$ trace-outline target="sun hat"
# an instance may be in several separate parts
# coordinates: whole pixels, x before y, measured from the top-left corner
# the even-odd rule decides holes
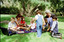
[[[45,13],[51,13],[51,11],[50,10],[46,10]]]

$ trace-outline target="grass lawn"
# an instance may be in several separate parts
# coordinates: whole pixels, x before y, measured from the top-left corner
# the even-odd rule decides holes
[[[29,33],[21,34],[17,34],[10,36],[4,35],[1,31],[0,29],[1,38],[1,42],[64,42],[64,17],[58,16],[58,20],[59,26],[58,25],[59,29],[58,27],[60,33],[62,33],[62,39],[59,39],[51,37],[49,32],[42,33],[42,34],[41,38],[38,38],[36,37],[37,33],[36,32],[34,33]],[[11,17],[15,17],[17,15],[1,15],[1,21],[8,20],[9,22]],[[30,19],[31,21],[30,17],[25,17],[25,20],[27,24],[30,24]],[[8,24],[2,23],[0,24],[2,28],[3,27],[7,28],[8,26]]]

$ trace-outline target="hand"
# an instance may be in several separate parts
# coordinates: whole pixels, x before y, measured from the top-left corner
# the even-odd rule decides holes
[[[43,27],[43,31],[45,28],[46,27]]]
[[[30,31],[29,27],[28,29],[27,27],[27,31]]]
[[[50,33],[52,32],[51,30]]]
[[[46,30],[49,31],[49,28]]]

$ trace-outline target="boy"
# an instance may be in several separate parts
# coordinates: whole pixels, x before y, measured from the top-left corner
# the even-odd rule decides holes
[[[44,19],[42,14],[41,16],[40,10],[37,10],[37,15],[35,16],[36,24],[37,33],[37,37],[41,37],[42,31],[42,26],[45,25]]]
[[[15,33],[13,32],[20,33],[24,33],[24,31],[20,31],[20,27],[18,27],[15,21],[15,19],[16,18],[12,17],[10,23],[9,21],[8,27],[9,33]]]
[[[60,38],[61,40],[62,36],[61,38],[62,34],[60,33],[58,33],[58,24],[57,17],[55,16],[51,17],[53,18],[53,24],[52,25],[50,33],[51,32],[52,32],[52,36],[55,37]]]
[[[17,31],[17,25],[16,25],[14,17],[12,17],[11,20],[11,22],[9,22],[8,27],[8,29],[13,31]]]

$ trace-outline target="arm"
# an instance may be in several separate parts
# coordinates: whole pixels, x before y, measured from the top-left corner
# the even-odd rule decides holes
[[[35,22],[38,18],[37,16],[37,14],[34,19]]]
[[[45,22],[45,21],[43,17],[42,15],[43,26],[42,26],[44,30],[45,26],[44,28]]]
[[[12,28],[10,22],[8,24],[8,29]]]
[[[44,18],[43,17],[43,27],[45,24]]]
[[[52,32],[55,27],[56,23],[56,22],[53,22],[51,29]]]
[[[18,25],[19,25],[17,21],[14,22]]]

